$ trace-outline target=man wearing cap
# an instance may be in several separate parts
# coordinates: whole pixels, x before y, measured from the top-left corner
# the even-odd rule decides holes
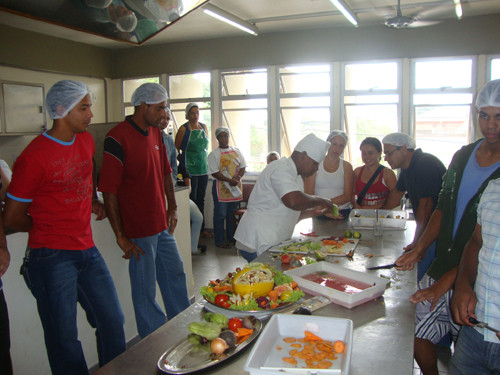
[[[214,231],[214,239],[217,247],[226,248],[230,248],[232,245],[234,229],[232,217],[238,206],[238,202],[242,200],[242,186],[241,179],[245,173],[246,163],[243,155],[239,149],[229,146],[229,140],[230,132],[227,127],[220,127],[215,130],[215,134],[219,144],[219,147],[213,150],[208,157],[208,173],[212,175],[215,179],[212,185],[212,193],[214,205],[214,213],[213,217]]]
[[[304,194],[304,188],[303,177],[308,177],[316,172],[330,145],[313,134],[309,134],[300,141],[295,148],[290,158],[284,157],[269,164],[260,175],[250,196],[247,211],[242,217],[235,233],[236,245],[243,257],[250,262],[269,248],[278,244],[290,238],[298,221],[304,218],[322,214],[332,211],[332,204],[331,200],[317,196]]]
[[[395,189],[392,190],[382,208],[390,209],[399,206],[404,193],[408,192],[416,223],[416,228],[413,241],[403,249],[407,251],[413,249],[423,232],[437,203],[438,196],[442,183],[442,178],[446,170],[442,162],[432,154],[425,153],[420,149],[416,149],[416,141],[408,135],[403,133],[391,133],[383,138],[382,142],[386,160],[392,169],[402,169]],[[427,251],[427,256],[418,263],[418,281],[422,278],[435,256],[435,242]]]
[[[159,286],[168,320],[172,318],[189,306],[183,263],[179,253],[173,233],[177,223],[177,209],[170,166],[159,126],[166,119],[167,92],[161,85],[154,83],[145,83],[135,90],[131,99],[135,112],[112,129],[105,138],[103,162],[100,176],[99,189],[103,194],[107,214],[119,245],[124,253],[123,258],[129,259],[129,270],[133,303],[139,335],[145,337],[166,322],[165,314],[155,300],[157,282]]]
[[[419,291],[409,299],[417,304],[416,328],[414,350],[416,360],[424,374],[437,374],[437,362],[434,344],[451,331],[455,340],[458,329],[450,314],[450,300],[453,293],[451,287],[455,281],[458,265],[465,245],[471,237],[477,223],[477,207],[482,194],[490,180],[500,178],[500,80],[494,80],[487,83],[478,94],[476,101],[476,107],[478,114],[478,124],[484,138],[462,148],[456,152],[445,175],[437,206],[433,213],[425,230],[413,249],[396,260],[399,270],[409,270],[426,255],[426,250],[433,241],[437,240],[436,257],[419,284]]]
[[[91,223],[91,213],[95,213],[98,221],[105,218],[104,207],[97,199],[93,176],[93,156],[95,148],[92,136],[86,131],[92,119],[90,92],[86,85],[80,82],[65,80],[56,83],[48,92],[46,102],[50,118],[54,120],[52,128],[35,138],[18,157],[13,169],[12,181],[8,191],[4,218],[6,227],[15,231],[29,231],[28,244],[22,270],[27,285],[36,299],[38,311],[44,331],[46,349],[53,374],[89,374],[77,330],[77,300],[86,312],[87,319],[96,332],[99,365],[103,365],[125,350],[124,318],[110,273],[92,238]]]

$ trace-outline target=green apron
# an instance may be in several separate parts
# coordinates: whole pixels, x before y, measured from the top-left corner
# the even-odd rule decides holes
[[[204,130],[200,129],[196,130],[191,130],[186,150],[186,155],[185,159],[186,167],[189,172],[192,176],[203,175],[207,175],[207,166],[208,148],[209,140]]]

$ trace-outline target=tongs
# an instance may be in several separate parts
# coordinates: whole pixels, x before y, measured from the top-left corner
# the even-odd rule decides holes
[[[500,332],[497,330],[488,325],[488,323],[478,321],[478,320],[472,317],[469,317],[469,322],[472,324],[476,325],[476,326],[481,328],[485,328],[496,333]]]
[[[378,266],[371,267],[367,267],[366,270],[371,270],[386,269],[390,269],[397,266],[396,262],[391,264]]]

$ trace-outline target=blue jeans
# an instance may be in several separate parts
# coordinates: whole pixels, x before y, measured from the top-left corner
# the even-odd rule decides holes
[[[238,207],[239,202],[219,202],[217,194],[217,184],[214,179],[212,187],[212,194],[214,205],[214,214],[213,218],[214,232],[214,236],[215,244],[218,245],[224,244],[226,240],[229,241],[233,240],[234,229],[233,226],[233,214]]]
[[[190,305],[187,292],[186,281],[183,265],[174,236],[168,233],[167,229],[158,234],[142,238],[130,239],[144,251],[145,255],[140,257],[138,262],[133,256],[129,261],[129,271],[132,295],[137,327],[140,337],[144,338],[166,322],[165,314],[156,301],[156,283],[158,283],[168,319],[171,319]]]
[[[239,250],[241,256],[249,263],[250,263],[258,257],[258,256],[257,252],[250,252],[243,250]]]
[[[203,216],[202,214],[194,202],[191,200],[189,201],[190,207],[190,211],[191,233],[191,252],[196,253],[198,249],[198,244],[202,225],[203,221]]]
[[[191,176],[191,188],[190,199],[195,202],[200,211],[203,216],[204,214],[204,207],[205,197],[208,181],[208,175],[203,175],[199,176]],[[204,220],[202,226],[202,231],[204,228]]]
[[[27,250],[28,263],[24,275],[25,282],[36,299],[38,311],[44,331],[45,343],[52,374],[89,374],[81,344],[78,339],[77,322],[77,301],[85,311],[89,323],[96,331],[97,348],[100,367],[127,349],[123,327],[124,318],[110,273],[96,246],[83,251],[67,250],[58,250],[43,248]]]
[[[463,326],[460,331],[457,341],[455,345],[454,354],[451,361],[451,374],[456,375],[500,375],[500,342],[494,343],[484,341],[484,337],[472,327],[467,326]]]

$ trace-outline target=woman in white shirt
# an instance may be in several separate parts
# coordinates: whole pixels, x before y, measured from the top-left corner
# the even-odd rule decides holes
[[[340,219],[348,216],[351,208],[352,193],[353,187],[353,169],[351,164],[341,158],[343,154],[348,138],[345,132],[338,130],[333,130],[326,139],[330,144],[327,154],[320,164],[317,172],[313,175],[305,179],[305,193],[317,195],[329,199],[339,207],[340,215],[334,218],[331,214],[324,215],[331,218]]]

